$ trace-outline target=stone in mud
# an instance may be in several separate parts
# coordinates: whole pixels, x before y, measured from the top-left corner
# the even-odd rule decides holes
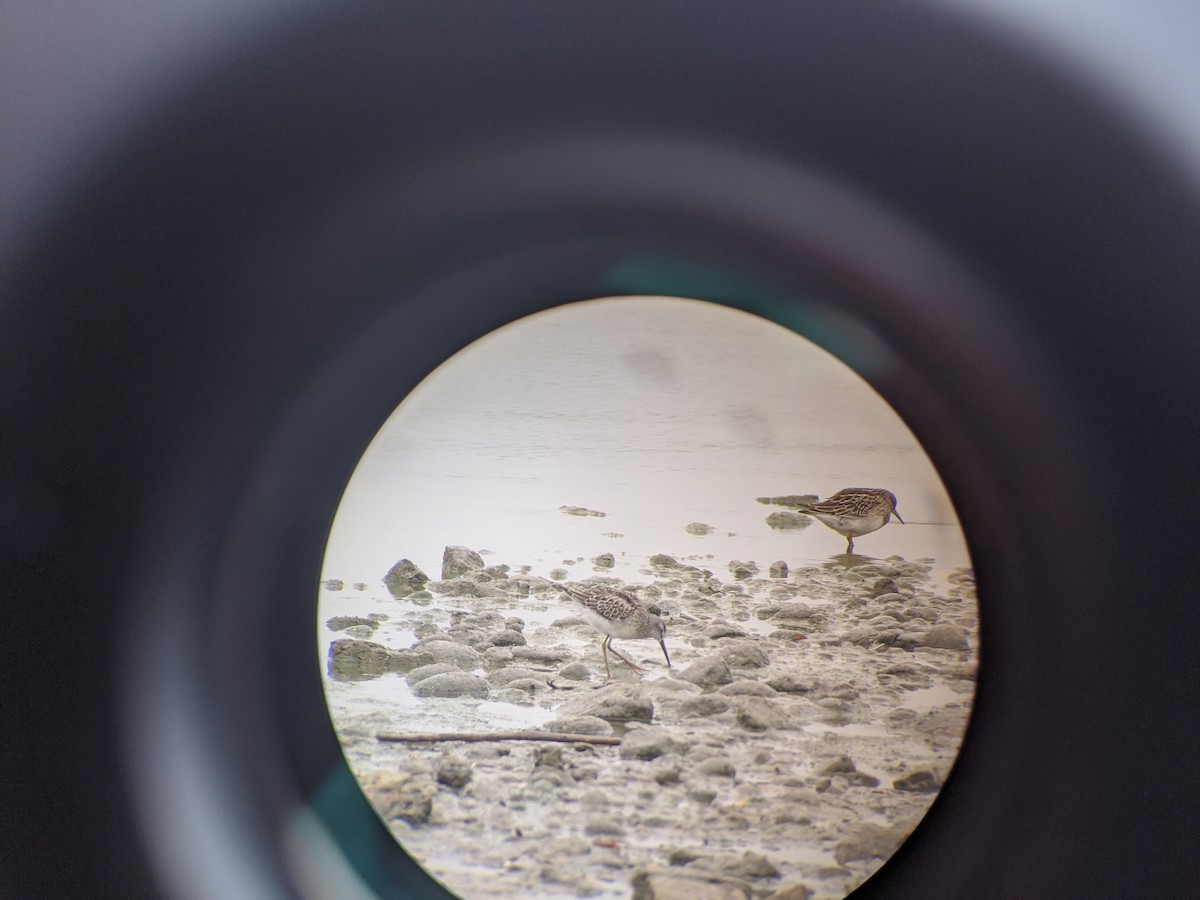
[[[510,649],[513,659],[544,666],[556,666],[574,657],[575,653],[568,648],[562,647],[541,647],[515,646]]]
[[[592,562],[595,567],[610,569],[615,566],[615,558],[612,553],[606,552],[593,557]]]
[[[936,793],[942,786],[942,782],[933,772],[926,770],[918,770],[910,773],[893,781],[892,786],[894,790],[916,793]]]
[[[616,818],[604,816],[592,816],[585,821],[583,829],[585,834],[593,836],[618,836],[624,834],[624,829]]]
[[[737,708],[737,724],[746,730],[756,732],[791,727],[792,723],[787,715],[775,702],[762,698],[750,697],[740,701]]]
[[[870,591],[870,595],[875,598],[888,594],[898,594],[898,586],[892,577],[881,577],[876,580]]]
[[[588,715],[581,715],[577,716],[556,718],[541,725],[542,731],[567,734],[574,734],[594,736],[608,736],[614,733],[612,725],[607,721],[596,716]]]
[[[577,506],[569,505],[563,505],[559,507],[560,511],[567,515],[578,516],[606,517],[606,513],[599,511]]]
[[[749,640],[730,641],[720,649],[720,657],[732,668],[761,668],[769,665],[769,658],[756,641]]]
[[[768,572],[770,578],[775,579],[779,579],[786,578],[789,572],[788,564],[782,560],[777,560],[770,564]]]
[[[704,631],[704,636],[715,641],[724,638],[745,638],[749,635],[743,629],[722,620],[716,620],[707,626]]]
[[[549,673],[530,668],[514,665],[495,671],[489,675],[488,680],[494,687],[506,686],[511,683],[525,679],[536,679],[545,683]]]
[[[710,534],[715,530],[713,526],[699,522],[693,522],[685,526],[685,531],[696,536],[704,536]]]
[[[652,555],[649,560],[650,566],[657,568],[688,568],[681,564],[678,560],[671,556],[662,553]]]
[[[711,694],[707,694],[700,696],[687,698],[679,704],[679,712],[682,717],[695,717],[706,718],[721,714],[730,708],[732,702],[722,696]]]
[[[811,523],[811,519],[804,515],[788,511],[776,511],[766,517],[765,522],[770,528],[780,531],[798,531],[807,528]]]
[[[732,762],[726,757],[711,757],[702,762],[696,767],[696,771],[700,774],[732,778],[736,776],[736,768]]]
[[[354,590],[359,591],[367,591],[368,587],[367,583],[361,582],[357,582],[352,585]]]
[[[569,574],[567,570],[562,568],[555,568],[549,572],[549,578],[555,581],[560,581],[566,579]]]
[[[457,667],[447,663],[436,663],[418,667],[409,672],[405,677],[407,683],[411,686],[424,679],[437,675],[460,671]]]
[[[462,788],[471,780],[473,773],[473,768],[471,763],[462,757],[447,755],[440,760],[437,771],[436,778],[437,782],[457,790]]]
[[[968,648],[967,632],[958,626],[947,624],[933,625],[925,635],[920,645],[931,648],[955,650],[963,650]]]
[[[443,639],[439,634],[424,640],[408,650],[398,651],[404,666],[401,671],[410,671],[416,667],[440,663],[446,663],[468,671],[483,667],[483,657],[478,651],[452,640]]]
[[[615,723],[638,721],[648,723],[653,719],[654,705],[647,691],[639,685],[621,684],[609,684],[582,696],[573,698],[562,703],[557,710],[561,716],[590,715]]]
[[[857,772],[856,766],[852,759],[848,756],[843,754],[837,757],[819,770],[819,774],[825,775],[844,774]]]
[[[803,883],[797,882],[783,887],[768,896],[765,900],[810,900],[812,893]]]
[[[345,584],[342,579],[330,578],[321,583],[326,590],[335,592],[344,590]]]
[[[577,661],[568,664],[558,671],[559,677],[570,680],[581,681],[586,681],[591,679],[591,671],[586,664]]]
[[[908,836],[908,828],[889,828],[873,823],[867,822],[858,824],[835,848],[834,855],[836,862],[843,866],[848,862],[877,858],[885,860],[892,856]]]
[[[402,559],[393,565],[383,578],[383,582],[394,598],[404,598],[424,589],[425,585],[431,579],[409,559]]]
[[[674,785],[680,783],[681,777],[680,769],[676,766],[670,766],[657,771],[654,776],[655,780],[659,785],[664,786]]]
[[[352,680],[370,678],[392,671],[405,671],[403,653],[392,650],[377,642],[352,638],[333,640],[329,647],[328,664],[329,675],[335,679]]]
[[[406,772],[382,772],[365,784],[366,792],[373,804],[386,819],[401,819],[415,825],[426,823],[432,811],[432,799],[437,790],[435,786]]]
[[[699,660],[678,674],[678,678],[706,688],[718,686],[731,683],[734,679],[729,665],[722,656],[711,656]]]
[[[452,698],[466,696],[485,699],[489,696],[490,690],[485,680],[469,672],[450,672],[430,676],[418,682],[412,687],[414,694],[420,697]]]
[[[814,615],[815,611],[807,604],[799,602],[784,603],[778,608],[771,618],[776,620],[787,621],[808,621],[821,617]]]
[[[803,678],[793,673],[782,673],[771,678],[765,683],[779,693],[807,693],[813,690],[814,682],[810,679]]]
[[[486,646],[501,646],[505,647],[524,646],[527,644],[527,639],[520,631],[505,629],[487,636],[484,642]]]
[[[747,679],[740,679],[718,689],[720,694],[728,696],[744,696],[775,697],[778,692],[767,684]]]
[[[816,494],[807,494],[805,495],[791,495],[772,497],[763,497],[755,498],[759,504],[781,506],[794,509],[799,509],[817,502],[819,498]]]
[[[657,727],[633,729],[625,734],[619,747],[619,756],[623,759],[652,760],[669,753],[685,752],[688,746],[685,742],[679,741],[666,729]]]
[[[485,568],[482,557],[475,551],[463,546],[446,546],[443,551],[441,580],[445,581],[458,578],[471,572],[482,572]]]
[[[717,857],[714,861],[714,867],[725,874],[743,878],[765,878],[778,877],[781,873],[764,855],[747,850],[739,857]]]
[[[635,870],[632,880],[633,893],[630,900],[751,900],[752,888],[745,881],[713,873],[683,870],[676,868],[646,867]]]
[[[759,570],[757,564],[752,561],[731,560],[727,568],[735,580],[743,581],[753,577],[758,574]]]

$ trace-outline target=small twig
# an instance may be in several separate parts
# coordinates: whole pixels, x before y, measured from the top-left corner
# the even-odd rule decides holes
[[[403,735],[377,734],[377,740],[385,742],[426,743],[455,741],[476,742],[499,741],[537,741],[579,743],[585,743],[599,745],[617,745],[621,743],[620,737],[533,731],[511,731],[509,732],[474,733],[434,733]]]

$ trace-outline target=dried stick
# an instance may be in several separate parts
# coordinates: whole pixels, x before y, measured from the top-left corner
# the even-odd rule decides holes
[[[534,741],[580,743],[599,745],[617,745],[621,743],[620,737],[533,731],[510,731],[508,732],[473,733],[435,733],[400,735],[390,734],[377,734],[377,741],[386,742],[427,743],[456,741],[475,742],[498,741]]]

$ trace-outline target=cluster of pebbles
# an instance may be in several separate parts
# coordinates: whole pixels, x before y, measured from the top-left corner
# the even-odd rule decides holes
[[[450,546],[438,582],[404,559],[384,578],[392,597],[365,614],[329,618],[328,698],[346,757],[372,803],[406,851],[456,894],[465,897],[777,898],[842,897],[867,879],[917,826],[948,774],[967,726],[977,667],[977,607],[971,570],[934,571],[930,560],[847,558],[802,568],[733,560],[721,574],[661,555],[650,558],[646,583],[629,584],[612,577],[602,557],[584,577],[633,591],[668,622],[669,671],[654,641],[616,641],[644,672],[641,676],[614,659],[613,679],[606,683],[599,636],[547,580],[503,565],[487,567],[477,552]],[[499,733],[487,740],[382,741],[417,731],[410,723],[435,719],[448,732],[501,733],[493,718],[502,709],[524,710],[546,741]],[[391,678],[406,704],[355,702],[363,680]],[[323,607],[365,607],[366,594],[346,591]]]

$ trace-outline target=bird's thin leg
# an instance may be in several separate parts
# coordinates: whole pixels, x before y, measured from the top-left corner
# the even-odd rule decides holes
[[[847,551],[846,550],[847,555],[853,554],[853,539],[852,535],[847,537],[848,542]]]
[[[611,672],[607,656],[607,650],[609,642],[611,638],[606,636],[602,641],[602,652],[606,668],[606,680],[611,680]]]
[[[644,671],[637,666],[627,657],[610,644],[610,649],[613,654],[630,666],[631,669],[640,675]]]

